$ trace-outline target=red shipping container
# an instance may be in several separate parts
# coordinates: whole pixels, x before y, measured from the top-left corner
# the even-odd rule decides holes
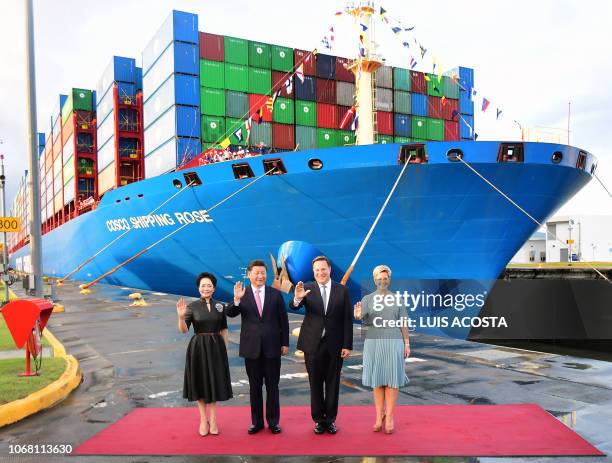
[[[348,65],[352,60],[345,58],[341,57],[337,57],[336,62],[336,80],[354,83],[355,81],[355,77],[354,73],[346,68],[345,65]]]
[[[280,88],[281,92],[280,96],[282,97],[289,98],[293,99],[295,94],[295,89],[293,86],[293,77],[289,77],[290,74],[280,71],[272,71],[272,84],[274,91]],[[291,78],[292,88],[291,94],[287,93],[287,88],[285,85],[286,80]]]
[[[442,101],[441,97],[429,96],[428,99],[428,116],[434,118],[441,119],[443,118]]]
[[[427,94],[427,82],[425,79],[425,74],[417,71],[411,71],[411,92],[416,93]]]
[[[295,126],[288,124],[272,123],[272,147],[274,148],[292,150],[295,148]]]
[[[62,150],[62,146],[61,137],[58,137],[58,138],[54,144],[53,149],[53,160],[57,159],[61,154]]]
[[[337,127],[337,106],[332,104],[322,103],[317,103],[317,127],[323,128],[336,129]]]
[[[272,122],[272,111],[269,110],[267,104],[268,96],[256,94],[249,94],[249,115],[251,116],[263,106],[263,122]]]
[[[391,112],[377,111],[377,131],[379,134],[390,135],[394,135],[393,128],[393,113]]]
[[[224,37],[219,35],[199,32],[199,55],[201,59],[217,61],[224,61]]]
[[[444,140],[451,141],[460,141],[459,126],[459,122],[450,121],[446,120],[444,123]]]
[[[314,56],[309,51],[294,49],[294,66],[297,68],[300,62],[303,62],[304,75],[315,76],[316,74],[316,64]]]
[[[459,112],[459,100],[453,99],[445,99],[445,103],[442,107],[442,114],[444,119],[449,121],[453,120],[457,121]],[[455,116],[453,119],[453,112],[455,112]]]
[[[327,79],[317,78],[316,81],[316,101],[322,103],[327,103],[336,104],[336,81]]]
[[[350,109],[350,107],[344,106],[337,106],[337,128],[341,129],[340,125],[343,119],[346,114]],[[344,128],[341,130],[349,130],[352,122],[352,117],[351,117]]]

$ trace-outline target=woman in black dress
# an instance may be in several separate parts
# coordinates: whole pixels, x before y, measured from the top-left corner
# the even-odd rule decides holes
[[[233,396],[232,392],[227,352],[228,335],[227,320],[224,311],[224,304],[212,298],[217,281],[214,275],[205,272],[198,275],[196,282],[202,298],[187,305],[181,297],[177,303],[178,328],[181,333],[186,333],[193,324],[194,334],[188,346],[186,356],[183,397],[191,401],[197,401],[200,414],[199,434],[204,437],[208,434],[217,435],[218,431],[216,416],[216,402],[229,400]]]

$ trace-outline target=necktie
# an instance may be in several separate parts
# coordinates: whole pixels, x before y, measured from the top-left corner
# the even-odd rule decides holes
[[[322,288],[322,296],[324,308],[325,315],[327,312],[327,305],[328,301],[327,300],[327,296],[326,285],[323,285]]]
[[[256,304],[259,312],[260,318],[262,315],[263,309],[260,296],[260,290],[258,289],[256,291],[255,289],[255,294]]]

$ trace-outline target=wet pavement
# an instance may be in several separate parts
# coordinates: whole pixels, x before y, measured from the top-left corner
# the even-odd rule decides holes
[[[54,334],[79,361],[84,378],[83,384],[61,404],[6,428],[0,429],[0,461],[13,461],[154,462],[320,462],[339,461],[369,463],[420,462],[500,462],[513,461],[538,462],[612,462],[612,457],[497,458],[335,457],[212,457],[208,456],[168,457],[64,457],[9,455],[9,444],[70,444],[75,448],[98,432],[121,418],[135,407],[174,407],[191,405],[181,397],[185,350],[190,336],[179,333],[176,326],[176,296],[138,290],[148,303],[148,307],[130,307],[133,289],[96,285],[90,295],[81,295],[75,282],[56,289],[67,312],[53,314],[48,325]],[[484,404],[535,403],[547,410],[605,453],[612,454],[612,362],[596,360],[413,334],[411,339],[412,357],[406,366],[411,382],[401,390],[398,402],[402,404]],[[294,355],[296,338],[292,337],[289,356],[282,357],[281,382],[281,405],[308,404],[308,382],[303,360]],[[356,325],[354,352],[343,366],[340,405],[372,404],[371,392],[361,385],[361,353],[363,340]],[[234,394],[231,405],[249,405],[248,383],[243,361],[238,355],[239,319],[229,319],[230,335],[229,358]],[[290,314],[290,328],[300,327],[302,316]]]

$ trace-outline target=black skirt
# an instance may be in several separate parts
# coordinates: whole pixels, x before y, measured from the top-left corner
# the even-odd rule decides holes
[[[218,333],[202,333],[194,335],[191,339],[187,349],[184,382],[183,397],[190,401],[203,400],[207,403],[229,400],[233,397],[226,346],[222,336]]]

